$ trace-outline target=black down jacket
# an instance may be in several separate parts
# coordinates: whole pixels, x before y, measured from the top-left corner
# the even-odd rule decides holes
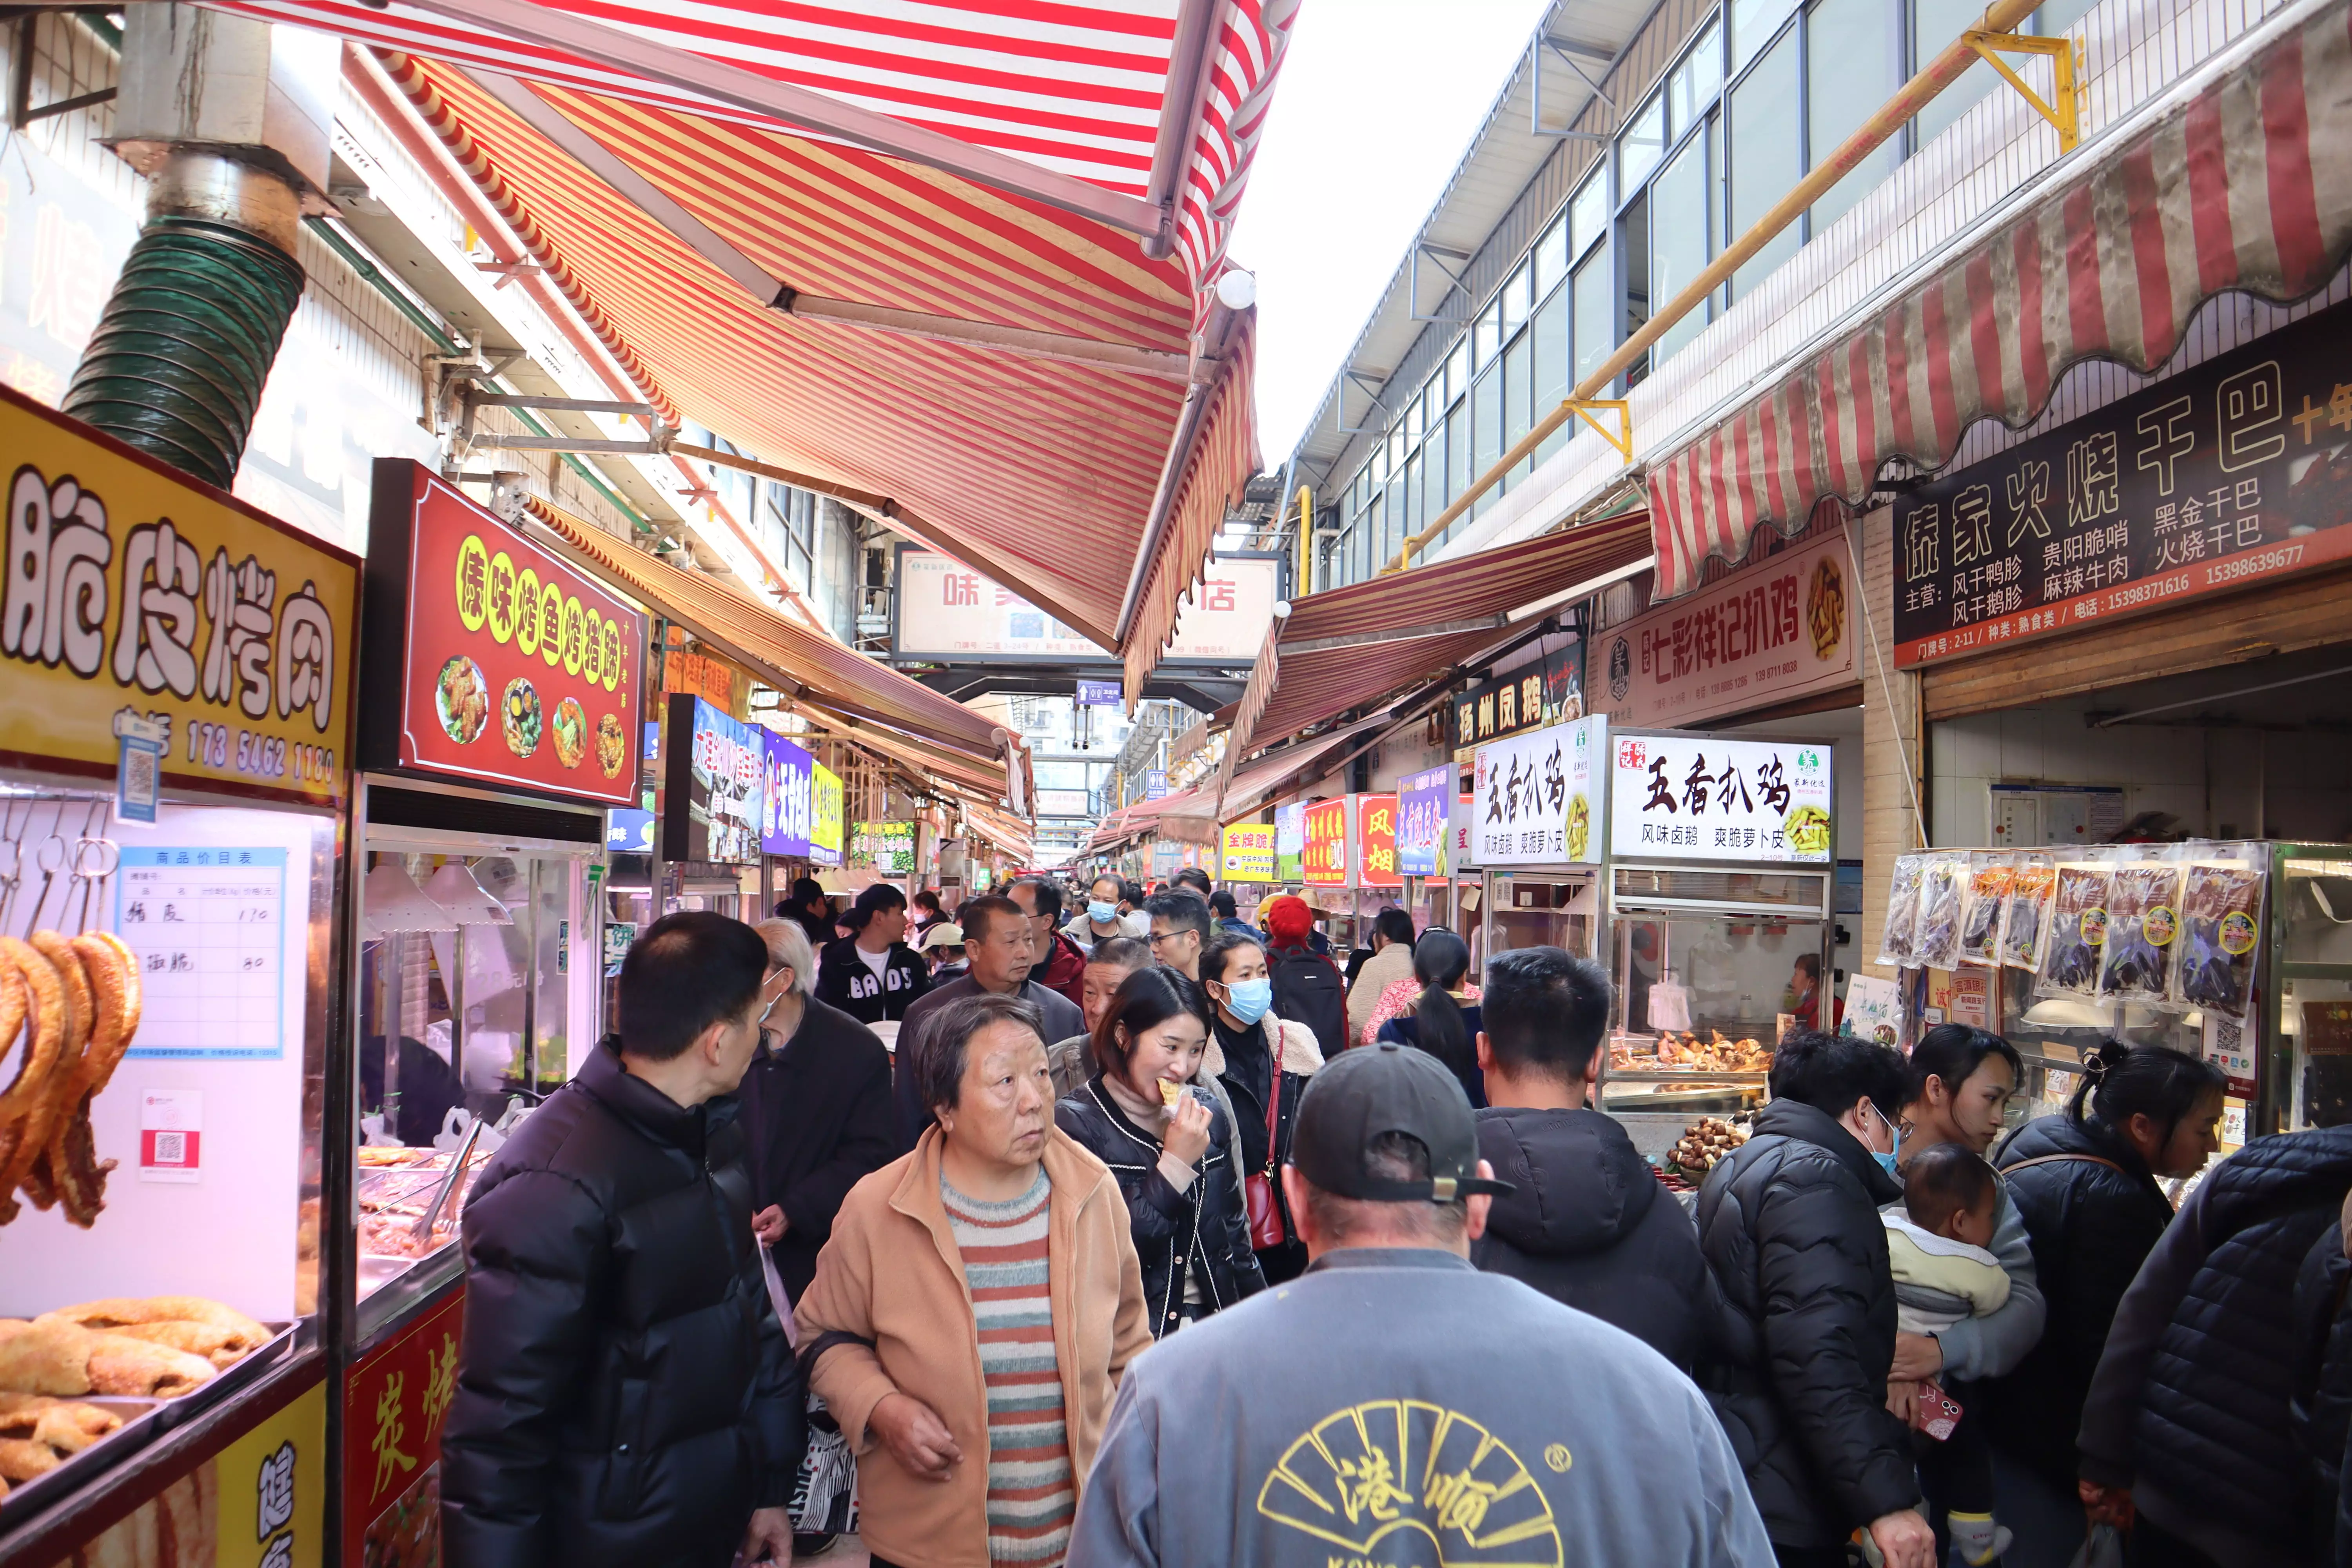
[[[1832,1116],[1801,1102],[1778,1100],[1758,1114],[1750,1141],[1710,1171],[1696,1205],[1701,1249],[1727,1302],[1719,1359],[1702,1367],[1699,1377],[1726,1428],[1773,1542],[1794,1548],[1835,1548],[1859,1526],[1920,1501],[1907,1428],[1885,1405],[1897,1326],[1896,1303],[1879,1205],[1900,1198],[1900,1186]]]
[[[609,1041],[592,1051],[577,1076],[537,1110],[485,1167],[463,1215],[467,1291],[457,1386],[442,1436],[443,1520],[448,1568],[725,1568],[754,1509],[787,1503],[804,1442],[804,1401],[793,1360],[764,1286],[751,1226],[749,1183],[731,1097],[688,1110],[626,1072]]]
[[[2173,1216],[2172,1207],[2135,1148],[2095,1121],[2079,1125],[2063,1114],[2042,1117],[2011,1132],[1994,1154],[2028,1233],[2047,1313],[2043,1338],[2011,1373],[1975,1384],[1991,1438],[2064,1495],[2072,1495],[2078,1476],[2075,1446],[2084,1404],[2120,1300]]]
[[[1186,1090],[1211,1107],[1211,1142],[1191,1182],[1180,1194],[1159,1169],[1161,1143],[1122,1115],[1098,1074],[1055,1107],[1056,1126],[1107,1165],[1118,1183],[1130,1219],[1132,1238],[1141,1268],[1144,1298],[1154,1338],[1164,1337],[1179,1326],[1190,1273],[1197,1272],[1209,1310],[1221,1310],[1265,1288],[1265,1280],[1250,1242],[1247,1223],[1233,1177],[1234,1130],[1211,1096],[1196,1087]]]
[[[783,1210],[788,1228],[771,1252],[790,1300],[798,1301],[813,1280],[818,1258],[848,1191],[867,1173],[893,1161],[898,1152],[892,1109],[892,1058],[873,1030],[839,1010],[812,997],[792,1038],[756,1058],[738,1091],[756,1210],[773,1205]]]
[[[1493,1200],[1483,1237],[1473,1245],[1472,1260],[1480,1269],[1517,1279],[1563,1304],[1589,1313],[1643,1340],[1687,1373],[1707,1346],[1720,1303],[1689,1215],[1662,1187],[1617,1120],[1593,1110],[1486,1109],[1476,1112],[1479,1152],[1515,1190]]]
[[[2227,1568],[2282,1568],[2309,1563],[2309,1475],[2291,1418],[2296,1383],[2306,1368],[2294,1332],[2294,1288],[2305,1259],[2321,1233],[2333,1227],[2352,1178],[2352,1125],[2257,1139],[2204,1176],[2122,1300],[2086,1401],[2079,1442],[2082,1476],[2102,1485],[2129,1487],[2142,1513]]]
[[[2347,1264],[2341,1228],[2332,1226],[2322,1232],[2305,1257],[2296,1287],[2294,1313],[2297,1350],[2303,1363],[2296,1376],[2293,1409],[2297,1442],[2308,1460],[2314,1561],[2344,1565],[2352,1544],[2352,1517],[2345,1513],[2344,1465],[2347,1438],[2352,1438],[2352,1303],[2347,1303],[2347,1280],[2352,1280],[2352,1264]]]

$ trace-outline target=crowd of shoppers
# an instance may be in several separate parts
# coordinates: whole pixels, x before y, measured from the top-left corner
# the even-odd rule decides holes
[[[1909,1052],[1811,1027],[1826,989],[1805,965],[1752,1130],[1684,1204],[1658,1180],[1622,1121],[1595,1109],[1613,998],[1604,970],[1551,947],[1492,955],[1478,985],[1462,937],[1382,910],[1352,988],[1317,942],[1316,911],[1293,894],[1243,910],[1189,868],[1153,895],[1108,875],[1077,893],[1040,876],[954,907],[877,882],[842,910],[803,879],[756,929],[712,913],[670,914],[645,930],[620,968],[615,1030],[493,1156],[466,1205],[468,1314],[442,1458],[446,1561],[472,1564],[787,1563],[810,1433],[854,1460],[861,1539],[880,1568],[1454,1562],[2089,1568],[2095,1524],[2121,1539],[2120,1568],[2352,1568],[2352,1127],[2262,1139],[2214,1167],[2226,1082],[2194,1056],[2111,1041],[2091,1055],[2065,1111],[2016,1123],[2024,1060],[1996,1033],[1950,1023],[1927,1029]],[[2162,1184],[2198,1177],[2179,1212]]]

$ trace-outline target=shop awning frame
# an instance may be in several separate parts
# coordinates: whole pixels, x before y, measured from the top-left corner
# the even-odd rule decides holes
[[[1905,283],[1754,398],[1650,467],[1646,481],[1658,558],[1656,596],[1669,598],[1696,587],[1706,559],[1741,560],[1758,526],[1800,526],[1827,495],[1861,507],[1892,458],[1931,471],[1951,461],[1969,428],[1987,418],[2020,430],[2038,417],[2073,365],[2102,358],[2149,374],[2172,356],[2194,314],[2213,296],[2237,290],[2287,303],[2323,289],[2352,252],[2352,6],[2344,0],[2302,0],[2210,60],[2146,112],[2149,117],[2088,163],[2060,163],[2042,176],[2040,192],[1965,241],[1931,276]]]

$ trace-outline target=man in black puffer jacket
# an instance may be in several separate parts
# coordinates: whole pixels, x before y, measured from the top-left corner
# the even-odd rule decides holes
[[[2351,1222],[2324,1230],[2307,1252],[2297,1281],[2294,1310],[2299,1366],[2293,1408],[2296,1440],[2308,1463],[2313,1560],[2342,1568],[2352,1562],[2352,1514],[2344,1478],[2347,1440],[2352,1440],[2352,1298],[2347,1285],[2352,1283]]]
[[[1909,1089],[1903,1058],[1870,1040],[1806,1031],[1783,1037],[1770,1070],[1771,1102],[1757,1116],[1750,1141],[1710,1171],[1696,1205],[1702,1251],[1727,1303],[1720,1357],[1699,1373],[1738,1455],[1782,1568],[1842,1568],[1851,1533],[1866,1529],[1892,1568],[1929,1568],[1935,1539],[1923,1515],[1907,1428],[1885,1405],[1897,1327],[1896,1302],[1879,1205],[1900,1199],[1903,1187],[1884,1166],[1900,1148],[1893,1119]]]
[[[464,1213],[467,1297],[457,1391],[442,1437],[443,1528],[448,1568],[724,1568],[740,1546],[746,1561],[790,1554],[788,1502],[803,1446],[804,1404],[793,1361],[764,1285],[752,1235],[751,1194],[732,1095],[758,1045],[766,948],[751,928],[712,912],[667,915],[630,949],[618,981],[621,1037],[593,1048],[576,1077],[540,1107],[486,1165]]]
[[[2296,1278],[2315,1241],[2334,1224],[2352,1181],[2352,1125],[2257,1139],[2206,1175],[2147,1259],[2121,1305],[2087,1398],[2080,1437],[2081,1476],[2092,1485],[2095,1514],[2139,1517],[2136,1534],[2182,1542],[2222,1568],[2284,1568],[2310,1563],[2308,1474],[2295,1441],[2291,1408],[2302,1363],[2293,1330]]]
[[[1588,1106],[1611,1008],[1611,984],[1600,966],[1549,945],[1498,953],[1486,967],[1477,1051],[1488,1107],[1476,1112],[1479,1152],[1515,1190],[1493,1199],[1484,1237],[1472,1244],[1472,1261],[1482,1270],[1516,1278],[1562,1304],[1588,1312],[1642,1339],[1687,1373],[1708,1345],[1721,1304],[1689,1217],[1660,1184],[1617,1121]]]

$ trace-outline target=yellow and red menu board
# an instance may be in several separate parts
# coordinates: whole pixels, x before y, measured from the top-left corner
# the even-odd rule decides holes
[[[197,789],[309,805],[340,802],[351,763],[351,683],[360,576],[357,561],[82,424],[0,387],[0,455],[6,462],[5,579],[0,593],[0,764],[108,779],[136,765],[143,786]],[[152,748],[126,757],[127,737]]]
[[[370,767],[394,767],[622,807],[635,805],[646,616],[597,581],[411,460],[379,459],[372,505],[362,759]]]
[[[1335,887],[1348,885],[1348,804],[1344,797],[1309,803],[1305,811],[1305,840],[1301,877],[1306,885]]]

